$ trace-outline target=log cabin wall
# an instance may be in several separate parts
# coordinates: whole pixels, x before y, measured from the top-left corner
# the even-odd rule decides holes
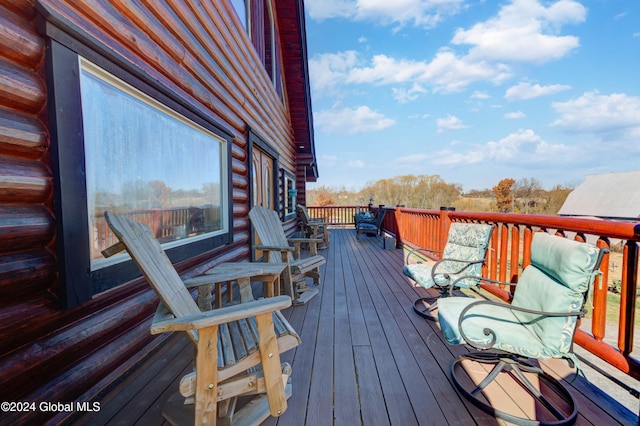
[[[264,68],[264,52],[257,52],[227,0],[195,1],[173,0],[161,1],[87,0],[0,0],[0,401],[55,402],[86,401],[158,344],[162,337],[152,338],[149,333],[150,318],[158,301],[142,278],[121,285],[71,309],[63,309],[59,297],[53,176],[48,117],[45,26],[51,24],[91,47],[100,49],[176,94],[179,98],[233,133],[232,160],[233,243],[179,263],[176,267],[184,276],[194,276],[218,263],[250,258],[250,229],[247,215],[250,207],[248,129],[256,132],[279,153],[278,167],[297,176],[299,190],[306,179],[306,165],[299,164],[290,116],[286,104],[278,95]],[[42,422],[55,415],[62,418],[69,413],[0,413],[0,421]],[[303,3],[298,1],[287,1],[293,11]],[[288,230],[295,229],[295,220],[286,224]]]

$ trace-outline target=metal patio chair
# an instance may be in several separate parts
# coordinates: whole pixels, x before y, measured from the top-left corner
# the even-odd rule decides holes
[[[464,223],[453,222],[450,226],[445,247],[443,252],[419,248],[409,251],[406,257],[406,263],[403,269],[403,274],[425,289],[435,288],[439,291],[438,295],[419,298],[414,303],[414,311],[422,317],[432,320],[436,319],[435,312],[438,298],[450,296],[455,288],[472,288],[478,285],[482,274],[482,266],[486,259],[486,255],[490,238],[494,227],[488,224]],[[424,257],[420,258],[419,263],[409,263],[413,257],[418,258],[419,253],[440,252],[442,257],[437,261],[425,263],[420,263]],[[457,281],[455,287],[451,284],[463,275],[467,278]]]
[[[579,318],[585,315],[584,305],[606,250],[594,246],[541,232],[536,232],[531,245],[531,262],[521,274],[511,304],[502,303],[469,297],[449,297],[439,301],[438,314],[441,329],[449,345],[464,344],[478,351],[460,355],[451,364],[451,376],[460,393],[486,412],[509,422],[522,425],[561,425],[573,423],[578,412],[576,403],[570,392],[556,379],[541,369],[534,360],[557,358],[567,359],[572,367],[577,365],[577,357],[572,353],[574,335]],[[532,400],[518,411],[506,407],[503,399],[495,397],[496,386],[505,387],[511,384],[510,395],[517,393]],[[498,284],[515,285],[511,283],[493,282]]]
[[[382,222],[385,216],[387,211],[383,208],[379,208],[376,212],[373,219],[365,218],[359,219],[355,218],[355,223],[356,233],[357,239],[360,239],[360,234],[364,233],[368,235],[373,234],[377,239],[381,234],[381,230]]]

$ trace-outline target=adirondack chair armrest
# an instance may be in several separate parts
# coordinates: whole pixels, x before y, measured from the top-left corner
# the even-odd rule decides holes
[[[180,331],[197,330],[259,315],[284,309],[290,306],[292,302],[290,296],[278,296],[230,306],[181,317],[153,322],[151,326],[151,334],[157,334],[175,331]]]
[[[290,252],[294,252],[296,248],[289,246],[272,246],[258,245],[254,245],[253,248],[257,250],[266,251],[271,251]]]
[[[294,255],[294,259],[298,260],[300,257],[301,250],[300,248],[302,243],[309,243],[309,247],[311,256],[314,256],[318,254],[318,245],[324,241],[323,239],[313,238],[288,238],[288,242],[293,244],[295,248]]]
[[[200,286],[213,284],[216,282],[214,277],[210,275],[204,275],[182,280],[186,288],[191,288],[200,287]]]
[[[329,224],[330,223],[323,221],[325,220],[318,219],[316,220],[310,220],[308,223],[309,226],[324,226]]]
[[[322,239],[314,238],[288,238],[289,243],[321,243],[325,240]]]

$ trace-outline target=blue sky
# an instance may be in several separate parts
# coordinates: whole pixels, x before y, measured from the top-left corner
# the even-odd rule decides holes
[[[464,190],[491,188],[504,178],[536,178],[547,190],[557,184],[579,185],[587,174],[640,170],[640,2],[636,0],[552,0],[305,0],[306,24],[316,146],[320,178],[311,188],[322,185],[338,188],[358,189],[375,180],[409,174],[440,175],[447,183],[460,183]]]

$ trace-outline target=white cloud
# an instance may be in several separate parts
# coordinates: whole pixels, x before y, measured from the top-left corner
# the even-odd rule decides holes
[[[481,152],[475,151],[470,151],[465,153],[457,152],[450,150],[441,150],[434,155],[433,165],[454,166],[476,164],[484,160]]]
[[[396,168],[404,168],[416,166],[422,166],[430,159],[430,155],[424,154],[415,154],[413,155],[405,156],[397,158],[390,163],[394,164]]]
[[[498,162],[511,162],[518,160],[526,159],[528,163],[533,163],[558,162],[563,163],[568,155],[575,151],[575,149],[562,144],[550,144],[545,141],[531,129],[521,130],[510,134],[504,138],[496,142],[492,141],[487,143],[482,150],[485,154],[487,159]]]
[[[314,123],[317,128],[326,133],[353,134],[382,130],[395,124],[395,120],[386,117],[382,114],[372,110],[366,106],[361,106],[354,109],[346,108],[335,108],[328,110],[324,110],[314,114]]]
[[[574,0],[560,0],[546,7],[538,0],[513,0],[510,4],[503,6],[495,17],[466,29],[459,29],[451,40],[452,46],[471,45],[466,53],[457,53],[450,47],[444,47],[438,50],[431,60],[416,60],[379,54],[364,60],[354,51],[318,55],[309,61],[311,80],[316,97],[332,87],[346,84],[407,85],[430,85],[434,93],[446,93],[459,92],[475,81],[488,81],[498,84],[513,76],[509,62],[528,62],[541,63],[562,58],[580,45],[577,37],[557,35],[563,25],[584,22],[587,10]],[[401,0],[390,2],[383,0],[359,0],[348,2],[329,2],[323,7],[326,11],[323,17],[332,17],[332,11],[345,10],[346,5],[350,5],[352,14],[338,14],[334,16],[352,17],[363,16],[364,11],[395,11],[389,18],[399,23],[406,22],[405,12],[428,5],[433,8],[458,6],[461,2],[450,0],[433,0],[429,1]],[[397,99],[404,101],[412,100],[411,88],[397,88]],[[558,85],[542,87],[535,85],[531,89],[552,90],[566,90],[567,86]],[[310,2],[319,8],[320,1]],[[355,14],[356,8],[361,15]]]
[[[503,118],[510,119],[520,119],[526,117],[526,114],[521,111],[518,111],[514,112],[505,113]]]
[[[542,86],[538,84],[533,85],[527,82],[523,82],[508,88],[505,94],[505,98],[510,101],[531,99],[543,96],[550,95],[571,89],[571,86],[558,84],[552,85]]]
[[[519,130],[518,132],[510,134],[506,137],[496,142],[490,141],[485,145],[487,158],[494,161],[503,161],[516,160],[526,154],[526,158],[535,153],[537,146],[545,142],[536,133],[529,129],[527,130]]]
[[[359,169],[364,168],[366,167],[366,163],[364,161],[360,160],[350,160],[352,161],[348,161],[346,164],[348,168]]]
[[[320,161],[322,161],[323,166],[326,166],[331,167],[337,164],[338,162],[338,156],[332,155],[328,155],[324,154],[320,156]]]
[[[468,29],[459,29],[455,34],[451,42],[455,45],[472,45],[468,56],[475,60],[504,61],[516,61],[542,63],[561,58],[579,46],[579,39],[574,36],[562,36],[557,34],[562,25],[580,23],[586,20],[586,9],[579,3],[573,0],[561,0],[546,7],[538,0],[513,0],[510,4],[503,6],[497,16],[484,22],[479,23]]]
[[[355,1],[343,0],[309,0],[305,2],[305,8],[307,12],[312,19],[321,20],[339,17],[348,17],[352,16],[355,5]]]
[[[421,77],[425,81],[427,81],[434,85],[434,92],[457,92],[463,90],[468,85],[476,81],[485,80],[491,81],[497,84],[511,77],[511,72],[508,66],[500,63],[496,64],[485,61],[478,61],[470,60],[469,56],[461,57],[457,56],[451,51],[447,49],[442,49],[430,63],[428,69]]]
[[[347,82],[356,83],[372,83],[383,84],[400,83],[410,81],[425,72],[427,66],[424,62],[405,60],[397,60],[384,54],[374,55],[371,61],[371,65],[367,67],[353,68],[349,70],[348,78]]]
[[[322,58],[310,60],[310,65],[312,82],[316,75],[321,81],[313,83],[315,88],[326,88],[332,84],[357,83],[362,84],[366,83],[382,85],[386,84],[419,83],[431,84],[436,92],[454,92],[462,90],[470,83],[480,80],[488,80],[498,83],[510,77],[508,67],[502,64],[492,64],[485,62],[471,62],[464,58],[458,57],[451,51],[444,49],[439,51],[431,62],[402,59],[398,59],[382,54],[376,55],[372,58],[369,66],[356,66],[361,63],[353,51],[330,55],[322,55]]]
[[[551,144],[546,142],[531,129],[521,129],[497,141],[491,141],[464,152],[456,152],[449,150],[443,150],[435,154],[434,164],[454,166],[474,164],[485,162],[508,164],[512,165],[516,161],[526,160],[529,166],[536,164],[565,164],[571,156],[575,156],[577,149],[561,144]]]
[[[640,97],[633,97],[622,94],[603,95],[596,91],[584,93],[581,97],[564,102],[552,102],[553,109],[561,115],[551,125],[564,127],[568,133],[594,134],[608,141],[633,140],[637,143],[640,138]]]
[[[309,64],[310,80],[315,92],[320,93],[325,90],[344,82],[349,72],[357,63],[358,60],[356,51],[347,51],[343,52],[323,54],[315,56],[309,60]]]
[[[472,95],[471,94],[471,99],[486,99],[490,98],[490,95],[485,92],[477,91],[478,90],[474,91]]]
[[[464,0],[396,0],[392,2],[385,0],[307,0],[304,5],[311,18],[319,21],[332,18],[344,18],[356,21],[368,21],[384,25],[397,25],[401,26],[412,25],[427,28],[433,28],[447,16],[458,12]]]
[[[394,99],[400,103],[407,103],[414,100],[418,99],[419,95],[428,92],[425,88],[415,82],[410,89],[398,88],[392,88],[393,95]]]
[[[438,119],[437,122],[438,132],[441,132],[466,128],[467,126],[463,124],[461,120],[457,117],[450,115],[445,118]]]

